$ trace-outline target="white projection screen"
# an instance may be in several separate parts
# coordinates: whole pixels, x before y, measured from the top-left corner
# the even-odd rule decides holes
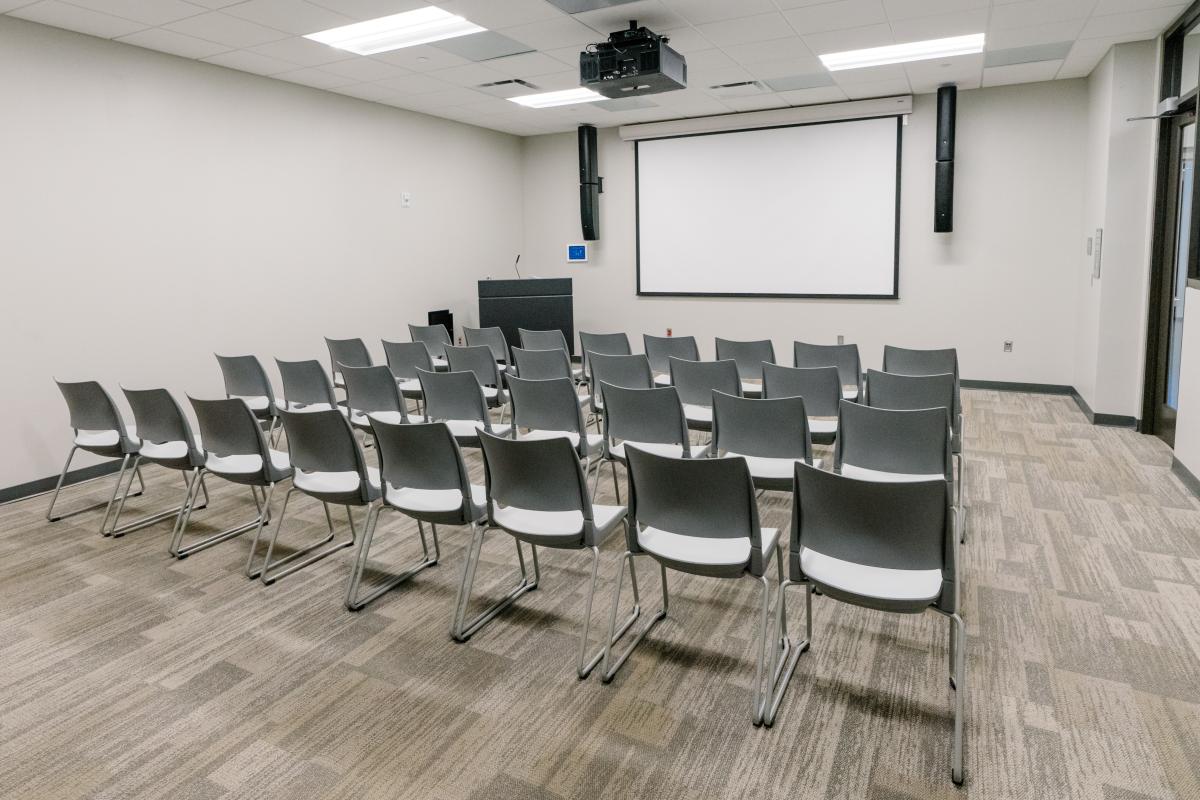
[[[899,116],[644,140],[635,144],[638,294],[647,295],[822,297],[893,299],[898,297],[898,254],[901,124]]]

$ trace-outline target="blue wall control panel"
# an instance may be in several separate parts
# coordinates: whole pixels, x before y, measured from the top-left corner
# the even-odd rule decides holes
[[[579,262],[588,262],[588,252],[586,244],[572,244],[567,246],[567,261],[572,263]]]

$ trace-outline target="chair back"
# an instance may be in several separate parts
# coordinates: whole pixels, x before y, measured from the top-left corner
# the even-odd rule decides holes
[[[533,350],[521,348],[512,348],[517,374],[521,377],[534,380],[546,380],[564,377],[570,379],[573,374],[568,354],[564,350],[556,348],[550,349]]]
[[[203,455],[196,445],[196,440],[186,416],[172,395],[164,388],[138,390],[122,388],[133,414],[138,437],[142,441],[141,454],[151,458],[155,456],[147,454],[147,444],[162,444],[170,442],[184,442],[187,446],[187,454],[163,459],[172,462],[185,462],[191,466],[200,466],[203,462]]]
[[[938,375],[908,375],[869,370],[867,374],[866,402],[872,407],[899,410],[910,410],[934,408],[945,408],[948,414],[953,412],[956,380],[951,372]]]
[[[948,373],[954,375],[955,383],[954,404],[951,409],[952,418],[956,417],[961,411],[958,362],[956,348],[926,350],[910,349],[886,345],[884,349],[883,364],[883,371],[905,375],[939,375]]]
[[[121,439],[128,441],[125,425],[118,409],[110,396],[98,382],[92,381],[69,382],[55,381],[68,407],[71,428],[77,431],[116,431]]]
[[[366,415],[381,412],[398,412],[406,420],[406,404],[401,397],[395,378],[391,370],[385,366],[376,366],[356,367],[344,366],[342,371],[346,386],[347,406],[351,412]]]
[[[653,377],[648,358],[643,354],[619,355],[592,353],[589,359],[589,368],[593,386],[598,386],[601,382],[624,388],[636,388],[647,389],[653,387]]]
[[[444,358],[444,348],[452,343],[450,333],[444,325],[440,324],[422,326],[409,324],[408,326],[412,342],[421,342],[425,344],[432,358]]]
[[[629,512],[637,530],[649,527],[681,535],[712,539],[749,538],[751,543],[751,572],[762,575],[766,559],[761,549],[761,529],[753,482],[745,460],[739,457],[716,459],[677,459],[640,450],[635,445],[626,449],[629,477]]]
[[[841,381],[836,367],[804,368],[795,368],[768,364],[763,367],[764,379],[763,394],[765,398],[804,397],[807,414],[811,417],[836,417],[842,400]]]
[[[489,519],[494,518],[494,505],[546,512],[580,512],[584,520],[585,542],[591,544],[595,537],[590,537],[593,517],[592,507],[581,464],[575,451],[565,438],[517,440],[481,433],[480,437],[484,463]]]
[[[240,397],[207,400],[188,397],[196,416],[199,433],[207,456],[223,457],[253,455],[261,458],[262,470],[252,474],[268,483],[274,483],[290,474],[290,470],[278,470],[273,463],[268,443],[257,418],[245,402]]]
[[[948,409],[944,407],[913,410],[895,410],[878,408],[842,401],[834,457],[835,469],[840,470],[845,465],[880,471],[913,475],[943,475],[946,480],[952,480],[951,444]]]
[[[497,327],[478,328],[464,327],[463,330],[467,346],[486,346],[491,350],[494,360],[503,364],[511,363],[510,349],[505,336],[501,328]]]
[[[713,417],[712,432],[716,451],[756,457],[802,459],[808,463],[812,463],[812,444],[804,400],[800,397],[769,399],[744,398],[721,392],[712,392]]]
[[[669,360],[672,356],[687,360],[696,361],[700,359],[697,343],[693,336],[661,337],[643,334],[644,353],[648,359],[653,372],[667,374],[670,369]]]
[[[310,360],[291,362],[275,359],[281,376],[285,405],[289,411],[299,407],[320,404],[327,404],[332,408],[336,408],[336,397],[329,377],[317,360]]]
[[[881,482],[857,480],[802,464],[796,464],[792,527],[789,545],[789,568],[792,579],[803,576],[800,566],[801,548],[808,548],[825,556],[877,568],[904,570],[942,570],[943,588],[937,606],[948,612],[955,612],[955,546],[949,485],[943,480],[912,482]]]
[[[518,427],[536,430],[569,432],[579,436],[578,452],[586,456],[586,430],[583,416],[573,382],[568,378],[557,378],[546,380],[536,380],[515,377],[507,379],[512,399],[512,414],[514,435]]]
[[[801,368],[837,367],[842,387],[853,387],[860,391],[862,384],[862,374],[859,350],[857,344],[837,344],[831,345],[813,344],[798,341],[794,343],[794,367]]]
[[[409,488],[423,490],[458,490],[463,496],[462,523],[474,520],[471,510],[471,486],[467,470],[458,444],[450,430],[444,423],[393,424],[372,418],[371,423],[378,450],[382,483],[397,488]]]
[[[690,405],[709,406],[712,402],[712,393],[716,391],[737,396],[742,396],[741,381],[736,363],[732,360],[714,361],[691,361],[672,356],[668,358],[671,383],[678,391],[682,402]]]
[[[532,350],[541,350],[560,349],[569,355],[570,351],[566,338],[562,331],[557,329],[551,330],[531,330],[519,328],[520,345],[523,349]]]
[[[775,363],[775,355],[772,340],[739,341],[723,339],[718,336],[715,340],[716,359],[721,360],[734,360],[741,380],[762,380],[762,363]]]
[[[590,333],[581,331],[579,335],[582,353],[582,367],[585,375],[590,375],[589,359],[591,354],[620,355],[628,355],[632,352],[627,334],[623,333]]]
[[[417,370],[425,400],[425,417],[431,421],[462,420],[476,420],[484,422],[484,430],[491,430],[490,419],[481,385],[474,372],[437,372]]]
[[[475,375],[480,385],[501,388],[500,375],[496,360],[491,349],[483,345],[460,347],[447,345],[444,350],[449,370],[456,372],[470,372]]]
[[[355,473],[359,479],[357,487],[351,490],[328,492],[309,492],[327,501],[350,505],[364,505],[379,496],[370,486],[368,466],[363,450],[346,417],[338,410],[322,410],[310,412],[281,412],[292,465],[296,472]],[[297,488],[302,488],[297,477]]]
[[[402,342],[395,342],[383,340],[382,343],[387,365],[397,380],[409,380],[416,379],[418,370],[434,371],[433,364],[429,349],[422,341]]]
[[[602,394],[605,409],[604,422],[604,431],[606,443],[618,440],[663,444],[677,444],[683,446],[685,454],[690,452],[687,424],[678,392],[674,387],[632,389],[601,383],[598,387]]]
[[[341,380],[342,366],[351,367],[365,367],[372,366],[373,362],[365,344],[361,338],[341,339],[331,339],[326,336],[325,340],[331,361],[331,374],[335,382]]]
[[[275,403],[274,393],[267,375],[259,359],[255,355],[225,356],[215,355],[222,373],[227,397],[242,398],[267,397],[269,405]]]

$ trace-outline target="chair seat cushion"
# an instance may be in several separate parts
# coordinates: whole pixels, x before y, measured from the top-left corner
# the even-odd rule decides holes
[[[842,560],[802,547],[800,557],[800,566],[805,575],[821,584],[854,595],[875,600],[908,603],[931,602],[939,597],[942,589],[942,575],[940,570],[905,570],[875,567]]]
[[[679,565],[691,565],[701,568],[726,567],[743,568],[750,563],[751,543],[749,537],[716,538],[691,536],[648,527],[638,532],[637,539],[642,549],[649,553]],[[761,528],[762,549],[765,554],[777,545],[778,528]]]
[[[711,407],[694,404],[685,403],[683,406],[685,417],[688,422],[708,423],[712,422],[713,411]]]
[[[496,503],[493,512],[493,519],[496,525],[510,532],[526,537],[542,539],[548,546],[578,546],[582,544],[584,518],[581,511],[538,511],[514,507],[503,507]]]
[[[835,434],[837,430],[837,418],[809,417],[809,426],[811,434]]]
[[[842,385],[842,398],[848,400],[856,400],[859,395],[859,388],[855,385]]]
[[[579,434],[574,432],[533,429],[525,433],[517,435],[520,440],[542,440],[556,438],[567,438],[573,447],[579,448]],[[603,435],[588,433],[586,437],[587,453],[591,454],[600,450],[603,443]]]
[[[76,431],[76,435],[73,443],[82,447],[109,447],[117,445],[120,440],[120,436],[117,430],[87,430],[81,429]],[[136,427],[129,424],[126,428],[126,436],[135,441],[137,440]]]
[[[395,487],[389,484],[385,496],[386,503],[402,511],[418,513],[447,513],[461,509],[463,502],[462,492],[457,489],[419,489],[408,487]],[[486,503],[485,487],[471,484],[471,500],[476,512],[475,517],[480,516]]]
[[[656,455],[678,458],[685,458],[683,446],[678,444],[656,443],[646,443],[631,441],[626,441],[610,447],[611,456],[621,461],[625,461],[625,447],[629,445]],[[708,453],[709,445],[692,445],[690,449],[690,457],[696,458],[703,457]]]
[[[667,386],[671,383],[669,374],[665,373],[658,373],[654,375],[654,383],[659,386]]]
[[[253,474],[262,471],[263,466],[262,457],[258,453],[220,456],[208,452],[206,458],[205,469],[216,474],[239,475]],[[281,471],[286,471],[290,469],[289,457],[287,453],[271,449],[270,454],[271,462],[275,468]]]
[[[404,416],[400,411],[376,411],[365,415],[365,418],[373,419],[383,423],[395,425],[401,424],[405,421]]]
[[[356,491],[360,486],[360,479],[358,473],[353,471],[329,472],[322,472],[318,471],[308,472],[296,468],[293,478],[293,485],[297,488],[309,493],[322,494],[341,494]],[[379,470],[374,467],[368,467],[368,479],[372,487],[378,488],[380,484]]]
[[[414,393],[419,395],[421,392],[421,385],[419,379],[415,378],[411,379],[401,379],[397,380],[398,389],[403,393]]]
[[[484,429],[484,422],[480,420],[444,420],[445,424],[449,427],[452,434],[457,437],[468,437],[477,436],[479,431]],[[492,423],[491,432],[498,436],[507,436],[510,431],[510,425],[506,423]]]
[[[252,411],[265,411],[272,403],[271,398],[265,396],[245,396],[231,395],[230,398],[235,398],[242,399]],[[274,403],[276,407],[283,407],[284,404],[281,399],[275,398]]]
[[[179,460],[187,457],[189,452],[189,444],[183,440],[157,443],[142,439],[138,453],[144,458],[155,460]],[[198,436],[194,449],[203,451]]]
[[[741,457],[745,459],[752,477],[757,478],[784,480],[791,481],[794,477],[795,464],[804,462],[804,458],[785,458],[749,456],[733,453],[726,453],[726,457]],[[820,468],[821,464],[819,459],[813,462],[813,467]]]
[[[945,480],[945,475],[941,473],[923,474],[900,473],[870,469],[843,463],[840,471],[843,476],[866,481],[901,483],[914,482],[920,482],[932,480]]]
[[[744,396],[758,396],[762,394],[762,390],[763,388],[761,380],[743,380],[741,383],[741,389]]]
[[[319,411],[332,410],[335,406],[325,402],[318,403],[304,404],[293,402],[289,402],[286,406],[286,410],[297,413],[307,413]],[[349,414],[347,407],[343,405],[337,405],[336,407],[344,416]]]

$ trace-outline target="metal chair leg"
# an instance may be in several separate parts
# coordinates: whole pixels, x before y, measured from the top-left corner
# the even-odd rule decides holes
[[[322,550],[317,549],[333,540],[336,534],[329,512],[327,503],[323,503],[329,528],[327,537],[319,542],[297,551],[276,561],[271,562],[271,556],[283,526],[284,516],[282,510],[279,521],[269,543],[265,559],[258,576],[264,585],[269,585],[290,574],[330,555],[338,550],[355,545],[356,534],[352,519],[347,506],[347,513],[350,524],[351,534],[349,539]],[[270,570],[282,567],[285,563],[290,565],[272,575]],[[289,495],[296,490],[293,486],[289,491]],[[283,508],[286,509],[287,497]],[[290,563],[301,558],[297,563]]]
[[[438,550],[435,527],[433,532],[434,544],[434,557],[430,557],[421,522],[417,521],[423,551],[422,557],[418,562],[401,573],[395,575],[363,597],[359,597],[358,593],[370,548],[380,515],[385,508],[380,502],[368,508],[367,519],[348,585],[345,603],[347,609],[353,611],[358,610],[426,568],[438,564]]]
[[[592,574],[589,592],[586,604],[584,625],[580,641],[577,675],[580,680],[586,679],[601,661],[610,647],[623,636],[640,616],[640,606],[636,599],[631,613],[625,620],[615,634],[611,632],[605,644],[599,647],[589,660],[586,655],[590,634],[593,602],[598,582],[599,548],[592,546]]]
[[[54,509],[62,489],[74,456],[78,450],[78,446],[72,446],[67,459],[63,467],[56,485],[46,516],[47,521],[55,522],[87,512],[107,507],[110,501],[103,501],[80,509],[55,516]],[[144,490],[144,483],[142,488],[132,496],[140,496]],[[140,471],[136,474],[141,482]]]
[[[964,782],[965,668],[966,634],[964,621],[958,613],[946,614],[950,621],[950,646],[954,663],[954,718],[952,748],[952,780],[957,786]]]
[[[784,639],[785,645],[771,684],[765,693],[762,723],[769,728],[773,724],[799,659],[802,654],[809,649],[812,633],[812,600],[813,588],[810,584],[785,580],[779,584],[778,597],[776,601],[776,616],[777,620],[776,637]],[[806,631],[805,638],[797,642],[792,642],[786,632],[786,589],[793,585],[799,585],[805,588]]]
[[[965,543],[966,539],[967,519],[964,504],[966,478],[965,477],[965,459],[962,452],[954,456],[958,463],[958,468],[956,486],[956,502],[959,512],[959,543]]]
[[[506,595],[468,622],[464,619],[470,596],[486,530],[484,526],[472,523],[472,540],[465,565],[457,600],[455,614],[451,629],[451,636],[455,641],[464,642],[522,595],[536,588],[540,579],[540,572],[537,560],[536,547],[531,545],[534,570],[533,581],[529,580],[520,539],[515,539],[519,562],[520,580]]]
[[[270,506],[275,484],[271,484],[267,487],[262,503],[258,500],[256,487],[251,487],[258,511],[258,516],[250,522],[224,530],[185,547],[180,546],[190,518],[191,506],[188,507],[175,534],[169,551],[172,556],[182,559],[189,555],[241,535],[254,528],[256,544],[263,527],[270,523]],[[194,503],[200,482],[198,477],[193,483],[190,503]]]
[[[165,519],[175,517],[177,525],[181,513],[186,507],[187,500],[179,506],[145,516],[137,520],[122,525],[118,524],[127,499],[131,494],[132,484],[135,477],[140,480],[140,456],[134,456],[131,470],[126,470],[129,456],[125,456],[117,483],[101,526],[101,535],[115,538],[119,538],[127,533],[147,527]],[[200,485],[205,495],[205,504],[197,507],[201,509],[207,507],[208,497],[206,488],[202,481]],[[122,480],[128,471],[129,475],[127,480]],[[115,515],[113,511],[113,502],[116,502]],[[123,492],[120,488],[123,481],[125,485]],[[184,479],[186,485],[188,481],[185,472]],[[171,529],[173,536],[175,526]],[[110,517],[112,521],[110,528],[109,523]]]
[[[662,606],[636,636],[625,651],[610,665],[612,658],[612,646],[619,637],[616,631],[616,620],[626,561],[629,565],[635,608],[640,609],[640,600],[633,552],[626,551],[622,557],[621,563],[614,592],[613,603],[610,613],[608,636],[606,642],[603,663],[602,680],[605,684],[611,682],[621,667],[644,638],[660,621],[666,618],[669,606],[669,595],[665,567],[659,563],[662,592]],[[627,625],[622,628],[622,633],[630,627]]]

